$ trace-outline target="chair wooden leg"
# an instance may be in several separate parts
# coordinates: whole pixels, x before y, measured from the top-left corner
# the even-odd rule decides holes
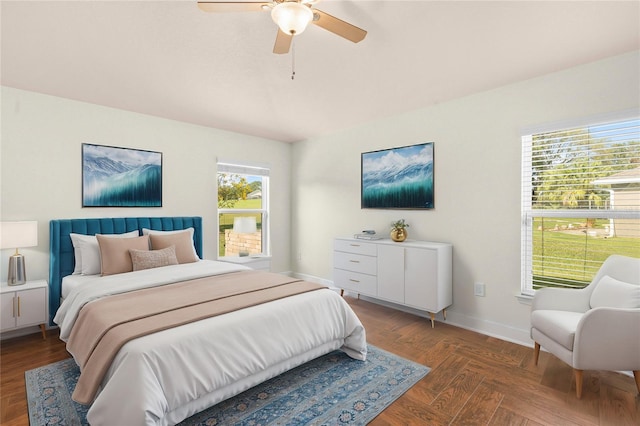
[[[640,394],[640,370],[634,370],[633,372],[636,384],[637,389],[639,394]]]
[[[534,363],[537,367],[539,358],[540,350],[540,344],[536,342],[535,341],[534,354]]]
[[[576,394],[578,399],[581,399],[582,392],[583,378],[583,370],[574,369],[576,382]]]

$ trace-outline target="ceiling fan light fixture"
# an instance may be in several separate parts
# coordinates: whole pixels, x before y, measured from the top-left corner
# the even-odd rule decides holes
[[[280,30],[286,34],[297,35],[303,32],[307,26],[313,19],[313,13],[309,7],[295,1],[285,1],[274,6],[271,12],[272,19],[279,26]]]

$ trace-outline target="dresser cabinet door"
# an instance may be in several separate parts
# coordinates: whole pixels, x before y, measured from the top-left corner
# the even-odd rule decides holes
[[[402,246],[380,245],[378,248],[378,297],[393,302],[405,304],[405,250]]]
[[[17,295],[19,298],[19,314],[17,317],[17,327],[32,325],[37,325],[46,323],[46,311],[45,307],[46,301],[46,288],[36,288],[18,292]]]
[[[16,323],[14,315],[14,299],[15,293],[11,292],[9,293],[4,293],[0,294],[0,316],[1,314],[0,320],[1,330],[10,329],[15,327]]]
[[[436,250],[413,248],[407,248],[405,251],[405,304],[420,309],[435,313],[439,311],[438,304],[438,286],[437,273],[438,269],[437,254]]]

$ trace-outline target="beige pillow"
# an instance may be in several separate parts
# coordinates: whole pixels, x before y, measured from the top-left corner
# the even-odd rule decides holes
[[[187,263],[197,262],[199,259],[194,251],[194,244],[189,232],[177,232],[179,233],[155,234],[149,234],[152,250],[157,250],[166,248],[173,245],[175,249],[177,259],[180,264]]]
[[[133,269],[135,271],[154,268],[171,265],[177,265],[178,263],[174,246],[171,246],[164,249],[158,250],[144,250],[130,249],[129,251],[131,258]]]
[[[133,271],[133,267],[131,257],[129,253],[129,249],[145,250],[149,250],[149,236],[143,236],[132,238],[109,238],[101,235],[96,235],[100,249],[101,259],[101,274],[104,276]]]

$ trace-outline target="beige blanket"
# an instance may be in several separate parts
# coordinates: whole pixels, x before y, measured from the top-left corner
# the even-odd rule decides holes
[[[324,288],[323,286],[272,273],[253,271],[244,271],[198,279],[116,295],[89,303],[81,311],[67,343],[67,350],[73,355],[81,370],[81,374],[72,396],[75,401],[84,404],[90,404],[93,400],[105,374],[118,351],[125,343],[135,338],[159,331],[297,294]]]

